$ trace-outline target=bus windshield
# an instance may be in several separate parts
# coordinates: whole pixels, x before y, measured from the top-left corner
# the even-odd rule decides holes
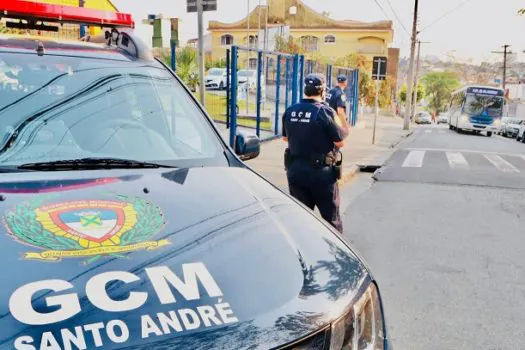
[[[468,93],[464,107],[464,112],[473,115],[477,115],[485,113],[493,117],[498,117],[502,115],[503,101],[503,97],[481,95],[469,94]]]

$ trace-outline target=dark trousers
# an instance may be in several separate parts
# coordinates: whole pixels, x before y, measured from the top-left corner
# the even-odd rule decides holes
[[[287,171],[287,175],[290,194],[295,198],[311,209],[318,208],[323,218],[342,234],[343,232],[343,226],[340,214],[340,199],[339,188],[333,171],[331,167],[327,167],[316,169],[307,163],[294,162]]]

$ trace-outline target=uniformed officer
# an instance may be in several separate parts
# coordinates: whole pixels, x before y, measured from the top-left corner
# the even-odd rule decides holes
[[[326,81],[324,76],[320,74],[310,74],[305,79],[304,93],[305,97],[301,102],[291,106],[287,109],[283,117],[283,140],[289,144],[285,154],[285,165],[290,193],[294,197],[313,210],[317,206],[323,218],[342,233],[343,229],[339,210],[340,202],[337,180],[341,177],[341,169],[342,157],[337,148],[343,147],[345,139],[349,132],[349,127],[345,117],[338,116],[325,102]],[[338,126],[336,122],[337,117],[342,127]]]
[[[346,120],[346,101],[345,90],[348,84],[346,76],[340,75],[337,79],[337,85],[331,89],[329,91],[326,96],[326,101],[332,109],[333,108],[337,115],[341,116]]]

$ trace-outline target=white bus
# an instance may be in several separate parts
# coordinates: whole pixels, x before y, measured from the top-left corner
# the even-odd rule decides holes
[[[452,93],[451,100],[448,111],[449,119],[449,128],[458,132],[467,131],[478,133],[485,132],[489,137],[500,130],[504,104],[505,104],[505,93],[503,89],[481,86],[467,86]]]

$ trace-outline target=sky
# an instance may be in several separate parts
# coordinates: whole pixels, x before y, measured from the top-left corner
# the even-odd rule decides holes
[[[510,44],[518,60],[525,61],[525,35],[525,16],[517,16],[517,10],[521,7],[525,7],[525,0],[419,0],[419,9],[420,41],[431,42],[422,46],[422,56],[431,55],[446,58],[452,54],[459,60],[488,61],[493,62],[502,59],[502,55],[492,54],[491,51],[500,51],[503,44]],[[333,19],[349,19],[363,21],[375,21],[388,19],[394,21],[394,42],[391,47],[401,47],[401,56],[408,56],[410,52],[410,37],[414,4],[414,0],[303,0],[307,5],[320,12],[327,11]],[[151,27],[139,23],[150,14],[162,13],[166,17],[178,17],[181,21],[179,30],[180,40],[184,42],[197,36],[197,15],[193,13],[186,13],[186,0],[112,0],[120,11],[133,14],[137,23],[137,32],[146,42],[151,43]],[[246,16],[249,2],[252,9],[260,2],[265,5],[265,0],[218,0],[218,11],[204,13],[205,29],[209,20],[216,20],[224,22],[231,22],[239,20]],[[455,8],[458,8],[437,22],[435,21]]]

